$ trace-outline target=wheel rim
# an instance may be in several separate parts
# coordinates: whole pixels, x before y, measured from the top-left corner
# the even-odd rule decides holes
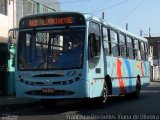
[[[105,84],[103,90],[103,101],[101,102],[106,103],[108,94],[106,83]]]

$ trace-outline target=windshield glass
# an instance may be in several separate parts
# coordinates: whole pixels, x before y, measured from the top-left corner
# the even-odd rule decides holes
[[[84,37],[85,33],[85,29],[83,28],[79,28],[73,27],[75,28],[69,28],[65,29],[60,28],[54,29],[36,29],[24,30],[19,33],[18,52],[18,68],[21,70],[27,70],[48,69],[65,69],[78,68],[82,67],[83,55]]]

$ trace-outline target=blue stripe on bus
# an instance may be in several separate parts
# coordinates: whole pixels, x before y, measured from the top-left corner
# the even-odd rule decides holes
[[[129,77],[129,89],[131,92],[132,88],[132,80],[131,76],[132,78],[131,71],[131,70],[129,62],[126,58],[125,60],[124,60],[127,67],[127,69]]]

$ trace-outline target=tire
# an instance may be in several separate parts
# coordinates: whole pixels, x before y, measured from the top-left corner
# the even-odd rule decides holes
[[[97,107],[103,108],[107,106],[106,105],[108,100],[108,87],[106,83],[106,81],[104,81],[103,91],[102,92],[102,96],[98,98],[95,99],[95,101],[97,105]]]
[[[55,106],[57,102],[56,100],[50,99],[41,99],[41,102],[44,107],[48,109],[53,109]]]
[[[139,98],[140,96],[140,92],[141,88],[140,79],[138,77],[136,85],[136,91],[132,93],[134,99],[135,98]]]
[[[141,87],[140,80],[141,79],[137,78],[136,89],[134,92],[129,93],[125,94],[126,98],[128,98],[131,99],[129,98],[134,99],[138,99],[140,97],[140,93]]]

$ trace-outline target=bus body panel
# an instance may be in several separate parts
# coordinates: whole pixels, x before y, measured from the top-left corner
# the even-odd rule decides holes
[[[108,73],[105,74],[111,75],[110,76],[112,80],[112,85],[113,89],[112,94],[119,94],[124,93],[131,92],[135,91],[136,87],[137,77],[139,74],[140,78],[142,87],[145,84],[149,83],[149,63],[147,62],[131,60],[122,58],[119,58],[107,56],[107,69]]]

